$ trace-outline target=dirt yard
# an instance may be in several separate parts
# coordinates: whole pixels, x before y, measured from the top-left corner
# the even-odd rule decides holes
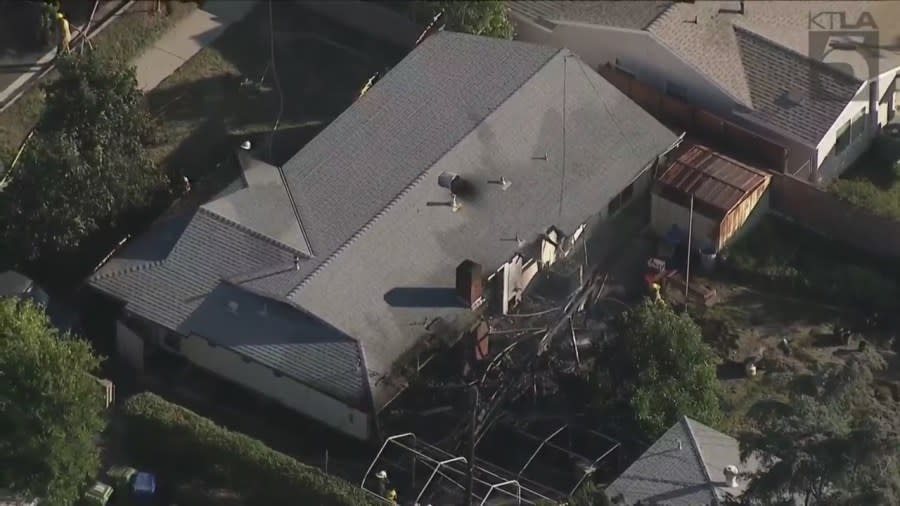
[[[717,291],[717,302],[707,307],[692,305],[688,311],[701,327],[705,339],[719,357],[719,377],[723,388],[725,419],[723,428],[734,435],[747,427],[745,417],[748,409],[760,399],[781,397],[794,379],[804,375],[815,375],[829,365],[838,364],[859,353],[859,342],[864,340],[890,363],[894,363],[894,353],[890,350],[885,336],[867,332],[853,332],[848,342],[838,337],[835,331],[851,325],[852,314],[842,308],[772,293],[768,293],[726,282],[701,279]],[[880,384],[884,391],[878,394],[887,399],[900,398],[900,387],[893,386],[900,377],[900,369],[896,365],[885,372]],[[744,365],[752,360],[758,369],[755,377],[748,377]]]

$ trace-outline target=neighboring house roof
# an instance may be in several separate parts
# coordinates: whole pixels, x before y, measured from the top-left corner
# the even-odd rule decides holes
[[[757,461],[750,459],[747,463],[741,464],[738,440],[687,417],[682,417],[612,483],[606,490],[607,496],[614,501],[618,498],[629,506],[637,504],[664,504],[668,506],[716,506],[722,504],[727,495],[740,496],[746,488],[746,481],[738,478],[738,487],[728,488],[723,470],[729,465],[736,466],[741,473],[756,471]]]
[[[146,245],[137,239],[90,280],[95,287],[127,301],[129,311],[179,332],[197,334],[256,358],[280,370],[292,366],[294,375],[329,393],[341,392],[341,398],[359,398],[370,385],[377,408],[389,401],[394,387],[382,380],[398,357],[435,329],[436,318],[451,326],[472,314],[453,297],[455,266],[469,258],[492,270],[514,255],[518,245],[508,237],[535,238],[552,225],[573,230],[676,141],[676,136],[566,51],[524,43],[442,32],[428,38],[281,168],[253,167],[263,173],[246,177],[246,188],[225,192],[182,222],[176,219],[156,226],[164,244]],[[226,319],[221,307],[243,290],[293,307],[297,322],[281,324],[252,341],[240,330],[219,328]],[[436,185],[441,171],[456,172],[473,187],[459,212],[451,212],[449,191]],[[280,353],[287,341],[297,344],[297,354],[289,358]],[[513,182],[507,190],[490,182],[502,176]],[[339,380],[321,374],[326,370],[350,376]],[[315,347],[317,355],[304,355]]]
[[[723,217],[771,177],[760,171],[701,145],[692,145],[679,154],[661,173],[658,178],[660,185],[676,192],[685,199],[692,195],[698,203],[702,203],[714,210],[718,217]]]
[[[900,66],[900,25],[888,21],[900,18],[900,1],[887,1],[830,1],[808,2],[784,1],[717,1],[671,2],[658,13],[659,5],[644,6],[645,2],[596,2],[600,4],[622,4],[609,9],[600,6],[573,20],[607,26],[635,28],[623,22],[618,12],[643,8],[647,17],[654,18],[644,29],[732,97],[748,117],[768,123],[813,145],[818,142],[865,80],[873,76],[856,49],[823,48],[827,55],[811,58],[817,51],[818,35],[811,35],[812,18],[818,13],[829,12],[842,13],[847,23],[855,23],[867,11],[878,24],[878,38],[882,49],[877,52],[878,69],[882,72]],[[779,99],[784,93],[796,91],[806,96],[797,105]],[[820,65],[819,61],[852,63],[844,66]],[[836,15],[833,19],[820,18],[819,23],[838,23]],[[530,14],[515,6],[524,16]],[[531,12],[530,17],[538,18],[537,12]],[[736,13],[743,4],[743,13]]]
[[[593,24],[598,24],[629,29],[644,29],[651,23],[674,2],[670,1],[579,1],[523,0],[508,2],[512,11],[527,17],[552,21],[568,21]]]

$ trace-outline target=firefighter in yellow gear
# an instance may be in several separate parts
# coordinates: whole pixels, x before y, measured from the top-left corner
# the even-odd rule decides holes
[[[661,285],[657,283],[653,283],[651,286],[651,289],[654,301],[657,303],[662,303],[664,302],[661,295]]]
[[[71,40],[72,39],[69,22],[65,17],[63,13],[57,13],[57,18],[59,22],[60,32],[61,38],[59,48],[59,53],[69,53]]]
[[[391,489],[386,493],[386,498],[393,504],[399,504],[397,498],[398,500],[398,494],[396,490],[395,489]]]

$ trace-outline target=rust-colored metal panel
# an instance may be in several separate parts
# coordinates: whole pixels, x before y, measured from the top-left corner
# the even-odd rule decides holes
[[[668,193],[682,193],[684,197],[677,200],[682,201],[693,195],[694,199],[707,205],[718,212],[720,216],[729,212],[768,180],[768,175],[749,166],[732,159],[701,145],[690,145],[659,175],[658,182],[668,189]]]

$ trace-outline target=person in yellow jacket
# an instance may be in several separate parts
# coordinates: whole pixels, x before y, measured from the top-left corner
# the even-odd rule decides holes
[[[386,493],[386,498],[393,504],[399,504],[398,501],[398,494],[396,490],[395,489],[391,489]]]
[[[69,22],[65,17],[63,13],[60,12],[56,15],[59,22],[61,38],[59,49],[59,53],[69,53],[71,40],[72,39]]]
[[[653,283],[651,286],[651,289],[654,301],[657,303],[662,303],[664,302],[661,295],[661,285],[657,283]]]

